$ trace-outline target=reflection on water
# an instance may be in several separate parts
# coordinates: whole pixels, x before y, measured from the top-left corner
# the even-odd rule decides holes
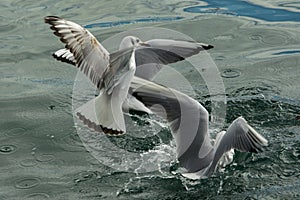
[[[288,22],[292,21],[299,22],[300,18],[299,12],[290,11],[285,9],[273,8],[269,8],[251,3],[247,1],[235,0],[221,0],[223,1],[215,0],[204,0],[208,5],[195,6],[189,7],[184,9],[185,12],[200,13],[214,13],[225,14],[250,17],[267,21],[288,21]]]
[[[0,1],[0,76],[1,88],[0,103],[1,109],[0,132],[0,199],[88,199],[175,199],[225,199],[297,199],[300,195],[299,169],[300,153],[300,86],[299,77],[300,69],[299,46],[300,42],[299,15],[299,3],[272,1],[273,7],[267,7],[263,1],[216,1],[212,0],[183,2],[179,1],[121,1],[87,2],[35,1],[4,0]],[[196,181],[187,180],[174,173],[178,167],[175,161],[159,166],[150,166],[159,170],[143,174],[137,168],[135,172],[120,172],[100,163],[86,150],[75,129],[72,114],[72,90],[75,77],[77,70],[66,64],[54,61],[51,57],[52,52],[62,47],[43,22],[44,15],[59,15],[84,25],[102,41],[113,34],[136,27],[155,26],[170,28],[184,33],[199,41],[212,44],[216,47],[209,52],[218,67],[226,87],[227,101],[227,124],[241,114],[262,134],[269,140],[270,145],[263,154],[250,154],[236,153],[233,164],[209,179]],[[142,138],[125,137],[121,138],[109,138],[111,142],[126,151],[145,152],[142,163],[136,166],[147,167],[153,159],[157,163],[160,158],[163,162],[174,150],[168,128],[164,128],[160,133],[141,142]],[[210,110],[210,97],[204,82],[196,77],[193,71],[185,70],[181,71],[188,79],[195,90],[195,97]],[[153,152],[147,150],[157,148],[161,143],[165,143],[162,156],[153,158]],[[148,129],[144,121],[137,121],[133,128],[145,125],[141,130]],[[113,159],[108,149],[102,149],[106,159]],[[98,144],[99,149],[105,145]]]

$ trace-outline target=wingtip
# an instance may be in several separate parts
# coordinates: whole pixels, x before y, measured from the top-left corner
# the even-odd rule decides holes
[[[208,50],[214,48],[214,46],[212,45],[207,45],[202,47],[206,50]]]
[[[58,20],[59,19],[63,19],[57,16],[45,16],[44,19],[45,22],[48,23],[48,21]]]
[[[250,132],[255,138],[256,141],[263,147],[269,146],[268,145],[268,140],[263,136],[257,132],[254,128],[247,124],[247,126]]]
[[[66,63],[73,65],[76,65],[76,62],[73,61],[64,57],[59,56],[54,53],[56,52],[52,53],[52,58],[53,56],[56,60]]]

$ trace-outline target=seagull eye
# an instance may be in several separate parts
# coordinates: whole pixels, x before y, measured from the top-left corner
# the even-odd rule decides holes
[[[139,43],[140,41],[140,39],[136,39],[136,42]]]

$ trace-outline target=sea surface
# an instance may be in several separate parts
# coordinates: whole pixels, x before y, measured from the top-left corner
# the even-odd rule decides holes
[[[51,0],[1,0],[0,5],[0,178],[0,200],[29,199],[79,199],[83,200],[104,199],[266,199],[300,199],[300,5],[299,1],[269,0],[219,0],[187,1],[171,0],[151,1],[113,0],[89,1],[69,0],[63,1]],[[268,139],[269,145],[263,153],[255,154],[236,152],[233,163],[214,174],[211,178],[202,180],[188,180],[177,173],[178,169],[175,152],[176,148],[169,129],[165,122],[133,114],[129,118],[127,135],[119,137],[108,137],[91,132],[73,116],[74,109],[96,94],[95,90],[75,67],[54,60],[50,54],[64,46],[44,22],[43,18],[48,15],[56,15],[81,24],[97,37],[108,50],[116,49],[120,38],[126,33],[135,34],[145,40],[155,37],[174,38],[188,38],[215,46],[206,54],[217,71],[214,75],[222,81],[216,85],[222,86],[226,100],[226,106],[214,107],[214,87],[209,87],[207,78],[200,75],[190,63],[184,62],[171,65],[168,71],[158,80],[163,81],[190,95],[207,108],[211,115],[217,118],[216,113],[224,114],[222,123],[214,123],[215,118],[211,117],[211,133],[225,129],[236,117],[243,116],[260,133]]]

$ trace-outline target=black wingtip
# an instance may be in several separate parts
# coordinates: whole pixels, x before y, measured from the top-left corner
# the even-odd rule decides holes
[[[204,49],[207,50],[214,48],[214,46],[212,45],[206,45],[208,46],[203,46]]]
[[[76,63],[71,60],[68,59],[64,57],[58,56],[54,53],[52,55],[56,60],[66,63],[73,65],[76,65]]]
[[[45,19],[43,20],[48,20],[61,19],[60,17],[56,16],[47,16],[43,18]]]

